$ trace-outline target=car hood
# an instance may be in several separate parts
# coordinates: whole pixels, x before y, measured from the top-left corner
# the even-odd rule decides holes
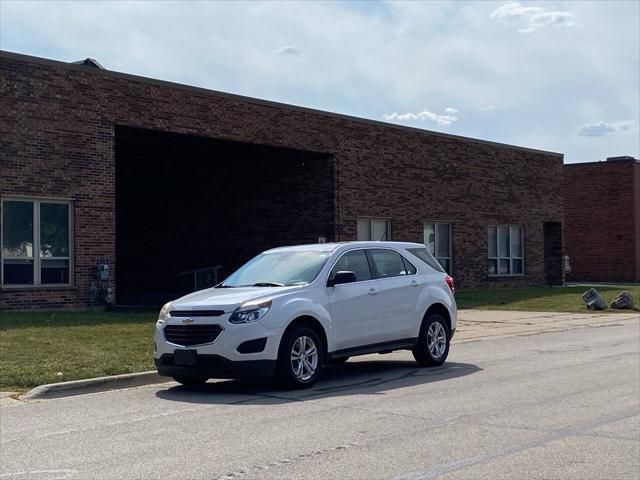
[[[228,288],[211,288],[195,292],[180,298],[171,302],[171,309],[191,310],[216,309],[226,312],[232,312],[241,305],[247,302],[264,298],[273,298],[293,290],[302,288],[299,286],[292,286],[290,287],[250,287]]]

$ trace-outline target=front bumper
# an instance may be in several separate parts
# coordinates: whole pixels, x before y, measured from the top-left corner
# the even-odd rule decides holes
[[[184,346],[168,342],[163,331],[168,325],[184,325],[181,317],[168,319],[165,323],[156,326],[154,360],[160,375],[173,377],[228,378],[257,377],[274,375],[278,354],[281,332],[277,329],[266,328],[262,322],[258,322],[247,324],[232,324],[228,322],[229,313],[222,316],[210,318],[206,317],[194,317],[192,325],[219,325],[224,329],[211,343],[189,346]],[[197,366],[175,366],[173,360],[175,350],[197,350]],[[252,353],[241,353],[238,349],[243,343],[263,339],[264,343],[260,348],[247,351]]]
[[[164,354],[159,358],[154,359],[159,374],[163,376],[187,378],[247,378],[270,377],[274,376],[276,372],[276,360],[256,360],[232,361],[219,355],[197,354],[197,366],[178,366],[174,365],[173,354]]]

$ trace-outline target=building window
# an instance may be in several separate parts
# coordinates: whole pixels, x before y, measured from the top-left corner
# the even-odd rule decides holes
[[[3,199],[2,207],[2,285],[24,285],[39,286],[71,284],[71,202],[51,200],[21,199]]]
[[[488,226],[488,271],[489,275],[524,275],[523,247],[523,229],[519,226]]]
[[[425,222],[423,231],[424,243],[427,247],[429,251],[436,259],[448,274],[452,275],[452,226],[450,223],[430,222]]]
[[[365,218],[357,218],[357,241],[385,241],[390,240],[390,221],[387,219]]]

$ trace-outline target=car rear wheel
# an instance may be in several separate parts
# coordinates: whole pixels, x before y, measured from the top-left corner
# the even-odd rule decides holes
[[[447,322],[443,316],[439,314],[433,313],[423,320],[419,337],[418,342],[412,351],[415,359],[421,366],[438,366],[444,363],[448,355],[450,343],[450,334]]]
[[[303,326],[299,326],[294,328],[285,335],[281,344],[278,360],[278,376],[280,381],[288,387],[293,388],[308,388],[314,384],[320,372],[323,361],[323,347],[319,336],[313,329]]]
[[[208,381],[208,378],[196,377],[173,377],[175,381],[185,386],[189,386],[190,387],[202,385]]]

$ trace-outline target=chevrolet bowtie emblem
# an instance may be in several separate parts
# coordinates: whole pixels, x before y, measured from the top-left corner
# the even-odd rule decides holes
[[[182,320],[182,323],[185,324],[191,324],[195,321],[194,320],[190,318],[186,318]]]

